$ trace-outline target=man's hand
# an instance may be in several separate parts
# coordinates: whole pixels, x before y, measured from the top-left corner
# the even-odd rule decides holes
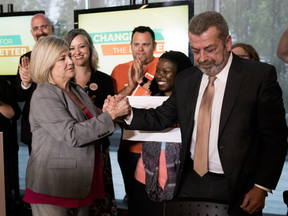
[[[143,71],[143,65],[141,61],[141,58],[140,57],[136,57],[138,58],[134,59],[135,68],[134,79],[139,85],[141,83],[144,76]]]
[[[127,86],[130,90],[131,88],[131,92],[136,88],[138,84],[135,79],[135,69],[133,67],[133,63],[131,62],[128,72],[128,86]]]
[[[266,191],[265,191],[261,189],[256,186],[254,186],[245,196],[242,205],[239,207],[241,208],[250,214],[253,214],[259,212],[264,208],[265,204]]]
[[[21,58],[21,65],[19,62],[19,72],[22,83],[25,87],[29,87],[31,82],[32,82],[32,80],[30,76],[29,67],[30,64],[29,59],[29,58],[25,56]]]

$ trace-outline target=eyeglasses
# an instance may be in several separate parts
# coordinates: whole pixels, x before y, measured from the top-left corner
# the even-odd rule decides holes
[[[40,29],[43,31],[45,29],[49,28],[49,25],[43,25],[39,28],[38,26],[35,27],[31,29],[31,30],[35,32],[39,30]]]
[[[247,55],[238,55],[239,57],[245,59],[249,59],[249,56]]]

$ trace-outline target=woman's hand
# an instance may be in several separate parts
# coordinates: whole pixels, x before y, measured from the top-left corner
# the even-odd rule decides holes
[[[117,108],[117,104],[115,98],[110,95],[109,96],[108,94],[107,99],[105,99],[102,110],[103,112],[108,111],[108,112],[114,110],[118,109]]]
[[[113,120],[117,118],[117,117],[121,117],[126,115],[129,114],[130,109],[130,105],[127,97],[124,96],[120,94],[112,97],[113,96],[108,96],[106,100],[104,102],[103,108],[103,112],[108,111],[110,115]]]

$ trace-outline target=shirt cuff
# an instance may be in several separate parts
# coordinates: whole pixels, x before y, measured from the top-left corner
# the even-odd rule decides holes
[[[257,184],[254,184],[255,186],[267,192],[272,193],[272,190]]]
[[[30,83],[28,87],[25,87],[22,82],[21,80],[21,85],[22,89],[26,90],[29,89],[32,83]]]
[[[133,117],[133,109],[131,109],[131,112],[129,120],[124,119],[127,125],[130,125],[132,121]]]

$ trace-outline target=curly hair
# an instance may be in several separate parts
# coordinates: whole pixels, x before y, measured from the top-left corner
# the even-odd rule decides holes
[[[193,66],[190,60],[184,53],[177,51],[168,51],[170,52],[166,52],[160,56],[159,60],[164,59],[168,60],[169,61],[175,65],[177,69],[176,74],[177,74],[186,69]],[[164,96],[164,92],[160,91],[159,89],[156,81],[155,78],[154,78],[151,83],[149,90],[150,90],[152,96],[155,95],[159,95]]]

